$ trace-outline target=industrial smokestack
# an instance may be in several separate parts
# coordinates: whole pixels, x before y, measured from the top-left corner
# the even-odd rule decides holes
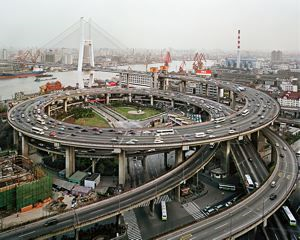
[[[237,61],[236,68],[238,68],[239,70],[240,66],[240,30],[238,30],[238,40],[237,44],[238,42],[237,49]]]

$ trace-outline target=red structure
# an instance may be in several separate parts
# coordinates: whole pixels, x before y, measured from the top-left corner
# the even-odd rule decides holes
[[[194,71],[197,72],[197,70],[203,70],[204,66],[203,60],[204,61],[206,61],[205,57],[203,53],[199,53],[197,51],[194,57],[194,61],[193,66]]]
[[[40,87],[42,93],[48,93],[56,91],[59,91],[63,89],[63,87],[60,81],[56,81],[54,82],[48,82],[44,85]]]
[[[164,66],[168,67],[169,66],[169,62],[170,64],[172,60],[171,61],[171,56],[169,51],[167,51],[165,56],[164,57]]]

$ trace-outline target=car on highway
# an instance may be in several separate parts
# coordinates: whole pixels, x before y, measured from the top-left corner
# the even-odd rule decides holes
[[[270,185],[273,189],[276,185],[276,182],[274,181],[272,181]]]
[[[229,134],[233,134],[237,132],[233,129],[230,129],[228,132]]]
[[[57,137],[56,132],[53,131],[49,133],[49,137],[56,137],[56,135]]]
[[[195,135],[196,138],[201,138],[206,137],[206,134],[203,132],[199,132],[195,133]]]
[[[48,130],[48,127],[46,126],[43,127],[44,130]]]
[[[156,139],[155,138],[154,143],[163,143],[165,142],[161,139]]]
[[[283,150],[287,151],[287,147],[285,146],[283,146]]]
[[[44,224],[45,227],[57,224],[58,222],[58,220],[56,219],[49,219],[51,220],[47,220]]]
[[[279,143],[276,142],[275,146],[278,147],[279,147]]]
[[[272,193],[271,195],[270,193],[269,199],[271,200],[275,200],[277,197],[278,196],[274,193]]]

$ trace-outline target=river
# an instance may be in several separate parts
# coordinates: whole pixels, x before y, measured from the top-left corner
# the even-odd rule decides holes
[[[34,93],[39,91],[39,87],[45,84],[48,81],[35,82],[35,77],[29,77],[27,78],[19,78],[3,80],[0,80],[0,100],[10,99],[14,97],[14,93],[22,91],[26,94]],[[60,80],[63,86],[75,86],[79,78],[77,71],[72,71],[70,72],[51,72],[51,74],[59,80]],[[109,79],[117,75],[113,73],[101,72],[95,72],[95,78],[104,80]],[[129,66],[132,70],[145,71],[147,66],[142,64],[135,65],[131,65],[117,67],[120,69],[128,69]],[[178,71],[179,67],[181,63],[180,61],[174,61],[170,63],[169,71]],[[186,61],[186,69],[191,71],[193,61]],[[148,71],[150,67],[158,67],[164,64],[160,63],[156,64],[148,64]],[[214,62],[207,59],[206,66],[208,67],[212,66]],[[84,76],[84,78],[88,78],[88,76]]]

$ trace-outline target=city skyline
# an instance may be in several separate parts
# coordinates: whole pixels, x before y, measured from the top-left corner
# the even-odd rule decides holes
[[[164,48],[214,50],[219,49],[230,51],[235,50],[237,45],[237,30],[241,29],[241,50],[256,51],[270,51],[276,49],[289,52],[300,52],[300,5],[297,0],[255,1],[250,2],[231,0],[225,2],[216,0],[208,2],[200,1],[187,1],[183,4],[179,1],[121,1],[85,1],[85,3],[78,1],[50,1],[39,2],[35,0],[26,1],[14,0],[5,3],[5,10],[1,16],[0,28],[2,29],[2,37],[0,41],[0,47],[29,48],[42,46],[48,41],[63,31],[83,16],[87,19],[90,17],[98,24],[129,48],[139,48],[160,49]],[[14,11],[14,19],[9,18]]]

